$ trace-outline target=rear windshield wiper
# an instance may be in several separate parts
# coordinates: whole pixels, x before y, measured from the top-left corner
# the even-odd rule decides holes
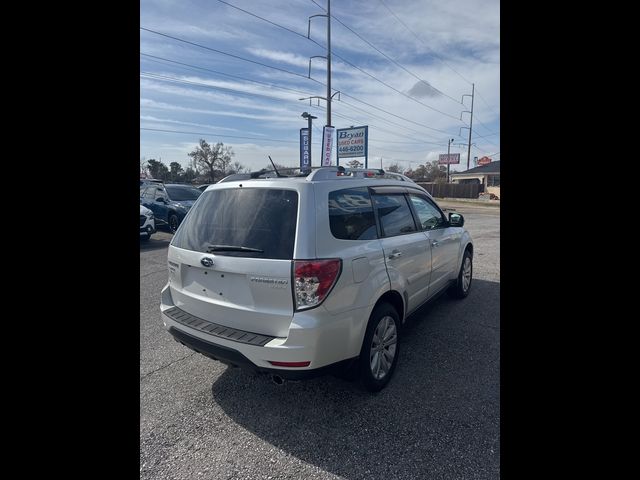
[[[217,251],[230,251],[249,252],[264,253],[264,251],[260,249],[242,246],[224,245],[209,245],[207,248],[207,252],[209,253]]]

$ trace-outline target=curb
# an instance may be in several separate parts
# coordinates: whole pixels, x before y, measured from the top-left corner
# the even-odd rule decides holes
[[[471,199],[467,199],[443,197],[433,197],[440,201],[444,202],[459,203],[464,203],[481,206],[500,207],[500,200],[487,200]]]

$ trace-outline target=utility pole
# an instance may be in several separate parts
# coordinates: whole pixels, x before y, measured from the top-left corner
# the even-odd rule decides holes
[[[330,4],[330,0],[327,0],[327,66],[327,116],[326,125],[331,127],[331,101],[332,97],[331,90],[331,21]]]
[[[466,94],[462,96],[462,103],[465,96],[471,96],[471,103],[470,118],[469,131],[468,146],[467,167],[468,171],[470,164],[470,153],[472,133],[473,110],[474,100],[474,95],[475,85],[476,84],[472,83],[472,95]],[[464,128],[466,127],[461,127]]]

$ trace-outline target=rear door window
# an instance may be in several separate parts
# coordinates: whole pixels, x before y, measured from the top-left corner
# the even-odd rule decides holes
[[[337,190],[329,193],[329,215],[331,232],[335,238],[350,240],[368,240],[377,238],[376,224],[369,191],[366,187]]]
[[[180,226],[172,241],[173,246],[194,251],[207,252],[210,245],[222,245],[236,247],[246,247],[263,251],[261,252],[223,251],[212,252],[216,255],[277,259],[292,259],[297,225],[298,193],[292,190],[259,188],[235,188],[212,190],[202,193],[201,197]]]

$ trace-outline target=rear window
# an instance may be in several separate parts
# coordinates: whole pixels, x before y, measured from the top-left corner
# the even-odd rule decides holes
[[[292,259],[295,239],[297,221],[298,195],[296,191],[279,189],[236,188],[207,191],[203,193],[180,226],[171,243],[175,247],[206,253],[210,245],[223,245],[258,249],[264,252],[214,251],[214,255],[223,255],[256,258],[283,259]]]
[[[195,200],[199,197],[202,192],[196,188],[192,187],[184,187],[166,186],[166,189],[171,200],[174,201],[186,201]]]
[[[366,187],[358,188],[343,189],[329,193],[329,215],[331,232],[335,238],[351,240],[368,240],[377,238],[376,224],[369,191]]]

